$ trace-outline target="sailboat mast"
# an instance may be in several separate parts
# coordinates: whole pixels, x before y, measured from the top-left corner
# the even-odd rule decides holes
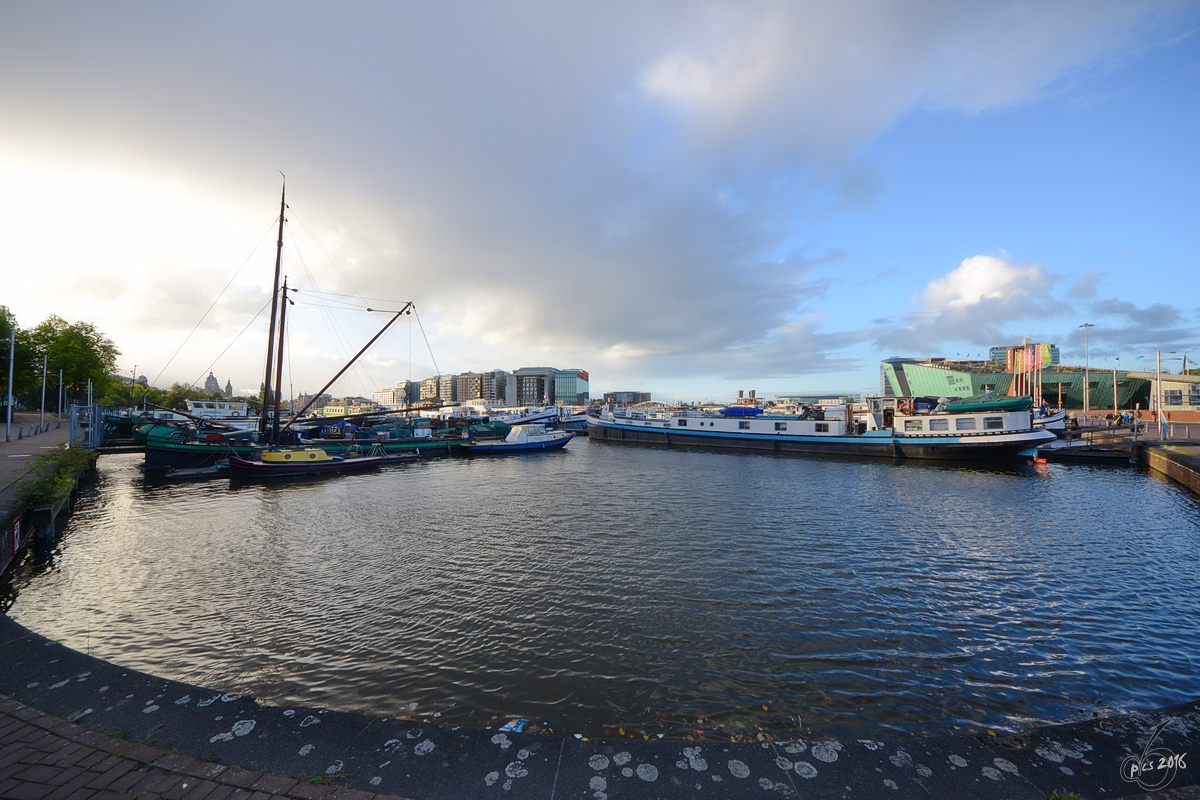
[[[272,302],[269,329],[265,375],[263,383],[263,402],[259,422],[259,434],[265,434],[267,429],[267,417],[268,399],[272,384],[272,374],[275,328],[276,324],[280,282],[281,261],[286,205],[285,201],[286,183],[286,178],[281,193],[281,207],[279,221],[277,248],[277,255],[274,276]]]
[[[279,331],[278,350],[276,360],[276,372],[274,386],[272,429],[270,440],[271,444],[277,444],[279,436],[279,420],[281,393],[281,381],[283,365],[283,353],[285,337],[286,313],[287,307],[290,301],[287,296],[287,277],[284,278],[279,314]]]

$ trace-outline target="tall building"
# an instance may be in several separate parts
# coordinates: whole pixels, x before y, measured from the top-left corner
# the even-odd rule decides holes
[[[439,394],[440,376],[423,379],[420,383],[418,400],[435,400],[439,398]]]
[[[451,403],[458,401],[457,392],[456,375],[449,374],[438,377],[438,398],[444,403]]]
[[[549,405],[555,403],[555,377],[558,371],[554,368],[542,367],[524,367],[513,372],[516,382],[516,405]]]
[[[373,392],[371,400],[378,405],[399,409],[406,409],[412,405],[420,399],[420,383],[413,381],[399,381],[396,386]]]
[[[557,403],[569,405],[586,405],[590,402],[589,383],[589,375],[586,371],[578,369],[559,370],[554,379],[554,395]]]
[[[483,400],[483,377],[481,373],[468,372],[455,375],[456,401],[464,403],[474,400]]]
[[[233,390],[232,385],[230,380],[227,381],[224,391],[225,396],[229,398],[233,398]]]
[[[605,403],[616,405],[633,405],[639,403],[651,401],[651,393],[635,392],[610,392],[605,394]]]
[[[204,391],[207,393],[221,393],[222,389],[218,381],[210,370],[210,373],[205,382]]]

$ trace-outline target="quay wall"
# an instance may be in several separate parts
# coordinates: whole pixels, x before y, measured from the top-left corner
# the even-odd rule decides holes
[[[1170,445],[1147,445],[1139,448],[1138,456],[1140,460],[1154,470],[1163,474],[1188,488],[1195,493],[1200,494],[1200,446]]]

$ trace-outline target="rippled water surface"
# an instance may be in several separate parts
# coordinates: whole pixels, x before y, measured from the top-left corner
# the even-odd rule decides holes
[[[51,561],[26,565],[15,581],[12,617],[46,635],[123,665],[281,703],[314,705],[486,725],[495,717],[528,717],[557,731],[632,735],[687,732],[736,737],[796,727],[865,735],[887,729],[923,733],[976,725],[1010,729],[1090,715],[1094,710],[1160,706],[1200,696],[1200,502],[1185,490],[1138,470],[1048,466],[985,469],[675,451],[579,441],[558,454],[490,459],[439,459],[319,482],[232,487],[226,482],[163,485],[144,481],[138,456],[103,456],[100,483],[80,503]]]

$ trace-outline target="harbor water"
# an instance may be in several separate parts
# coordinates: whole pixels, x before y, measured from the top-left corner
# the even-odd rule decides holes
[[[566,734],[746,738],[814,731],[839,735],[926,734],[977,727],[1006,730],[1181,702],[1200,696],[1200,501],[1195,495],[1141,469],[1050,465],[981,467],[780,457],[614,445],[577,439],[560,453],[502,458],[439,458],[355,476],[269,485],[231,485],[226,481],[168,484],[144,478],[138,455],[102,456],[99,481],[77,505],[55,553],[20,570],[5,591],[12,618],[46,636],[121,665],[278,704],[320,706],[479,727],[527,717],[531,726]]]

